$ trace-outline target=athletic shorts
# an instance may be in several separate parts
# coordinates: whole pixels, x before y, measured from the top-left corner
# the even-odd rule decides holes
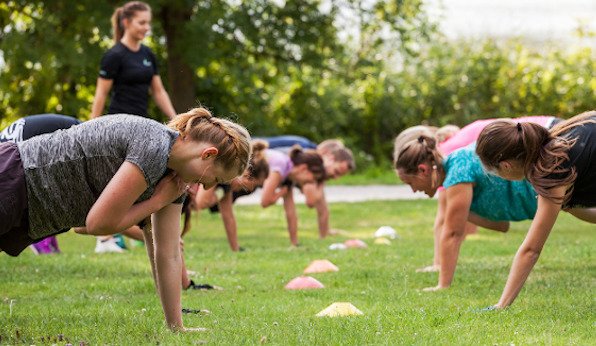
[[[15,256],[34,241],[28,235],[29,228],[27,206],[28,208],[27,195],[27,190],[23,166],[18,148],[16,144],[11,142],[0,143],[0,250],[4,251],[10,255]]]

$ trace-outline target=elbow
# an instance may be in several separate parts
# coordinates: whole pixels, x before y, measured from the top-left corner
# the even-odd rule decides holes
[[[98,220],[92,217],[87,217],[86,221],[86,225],[85,229],[87,234],[99,235],[103,235],[114,234],[118,232],[116,225],[105,220]]]
[[[107,225],[103,225],[87,224],[86,228],[87,230],[87,234],[98,235],[105,235],[114,234],[118,232],[114,227],[111,227]]]
[[[261,206],[262,208],[266,208],[272,205],[275,202],[273,202],[269,200],[264,199],[262,200],[261,201]]]
[[[496,230],[501,232],[506,233],[510,230],[510,223],[508,222],[504,222],[498,225]]]
[[[305,203],[308,208],[313,208],[317,207],[317,202],[311,199],[307,199],[306,198]]]
[[[520,250],[520,254],[525,258],[533,263],[537,261],[540,256],[542,248],[530,247],[524,247]]]

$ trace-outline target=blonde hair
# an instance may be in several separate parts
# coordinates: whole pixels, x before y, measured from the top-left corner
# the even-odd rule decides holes
[[[321,155],[331,155],[335,162],[347,162],[347,168],[351,171],[355,170],[356,166],[352,151],[348,148],[344,146],[343,142],[337,139],[327,139],[317,145],[317,152]]]
[[[188,137],[193,140],[199,142],[206,142],[211,144],[218,149],[218,154],[215,160],[226,170],[234,170],[237,176],[241,175],[248,166],[251,155],[250,135],[244,127],[231,121],[215,117],[205,108],[199,107],[178,115],[168,123],[168,127],[179,132],[181,136]]]
[[[411,141],[419,138],[420,136],[433,137],[435,132],[433,129],[425,125],[419,125],[411,127],[404,130],[395,138],[394,143],[393,161],[395,166],[399,157],[399,153],[403,148],[405,144]]]
[[[317,145],[317,151],[322,155],[330,154],[335,151],[341,148],[344,148],[344,145],[340,140],[336,139],[327,139]]]
[[[429,164],[432,169],[431,181],[433,187],[439,187],[439,175],[444,173],[443,158],[439,151],[437,150],[435,138],[423,135],[404,144],[398,155],[398,158],[395,162],[394,166],[396,170],[403,169],[404,173],[410,175],[414,175],[418,173],[418,166],[421,164]]]
[[[437,130],[435,134],[435,138],[437,139],[438,143],[441,143],[447,140],[460,131],[459,127],[455,125],[445,125]]]
[[[133,18],[137,12],[147,11],[151,12],[151,7],[146,3],[139,1],[131,1],[126,3],[122,6],[115,9],[114,13],[112,15],[111,20],[113,32],[113,38],[115,43],[118,43],[122,38],[124,34],[125,28],[124,30],[123,20]]]

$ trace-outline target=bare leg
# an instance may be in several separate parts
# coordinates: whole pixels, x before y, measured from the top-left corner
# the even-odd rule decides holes
[[[487,229],[502,232],[508,232],[510,225],[509,221],[493,221],[480,216],[472,212],[470,212],[468,217],[468,221],[474,224]]]
[[[146,224],[142,229],[144,237],[145,245],[151,266],[152,274],[157,291],[159,292],[158,282],[156,274],[155,261],[155,252],[153,238],[152,230],[151,217],[145,219]]]
[[[574,208],[566,210],[565,210],[577,218],[590,223],[596,223],[596,208]]]
[[[477,225],[474,224],[470,222],[467,222],[465,228],[465,235],[468,236],[466,235],[476,234],[477,232]]]
[[[183,251],[184,249],[182,241],[180,247],[181,257],[182,268],[181,272],[182,276],[181,277],[181,281],[182,289],[186,289],[190,286],[191,280],[189,279],[187,270],[184,259],[184,255]]]
[[[144,237],[143,232],[139,226],[133,226],[121,232],[124,235],[130,238],[137,240],[143,241]]]

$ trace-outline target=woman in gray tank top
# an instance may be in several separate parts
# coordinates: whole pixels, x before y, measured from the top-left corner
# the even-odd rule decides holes
[[[173,119],[167,126],[146,118],[122,114],[99,118],[69,129],[35,137],[17,144],[8,142],[0,144],[0,240],[0,250],[15,256],[33,242],[75,227],[78,233],[97,235],[113,234],[137,224],[150,224],[144,220],[150,215],[153,228],[144,227],[144,235],[156,284],[159,289],[167,325],[174,330],[184,330],[181,317],[180,294],[181,260],[179,254],[181,198],[190,183],[201,183],[207,188],[230,180],[245,171],[250,155],[250,136],[243,127],[229,121],[213,117],[205,108],[196,108]]]

